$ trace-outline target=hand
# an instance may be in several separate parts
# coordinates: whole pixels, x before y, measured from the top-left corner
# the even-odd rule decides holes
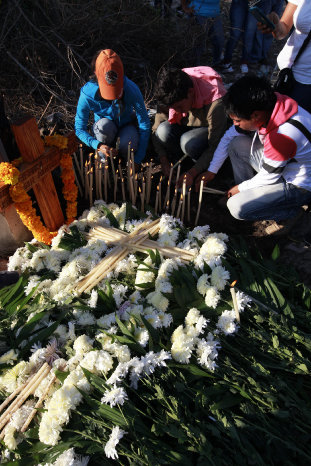
[[[236,186],[234,186],[227,191],[227,197],[229,198],[240,192],[237,184]]]
[[[168,159],[165,155],[160,155],[160,159],[161,167],[162,172],[165,177],[169,177],[171,166]]]
[[[200,188],[201,180],[204,176],[204,186],[215,178],[216,174],[209,171],[208,171],[201,173],[197,178],[195,184],[195,188],[196,192],[198,192]]]
[[[192,173],[191,174],[191,170],[187,172],[186,172],[181,175],[177,181],[177,188],[181,188],[183,184],[184,178],[186,178],[186,187],[188,188],[192,186],[194,180],[196,175]]]
[[[276,39],[279,34],[279,30],[278,32],[280,20],[278,15],[274,12],[269,13],[267,16],[275,26],[275,29],[272,29],[268,26],[260,22],[257,23],[257,27],[261,32],[265,34],[269,34],[272,33],[272,34]]]

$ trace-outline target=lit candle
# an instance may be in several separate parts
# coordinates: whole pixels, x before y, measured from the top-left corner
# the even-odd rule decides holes
[[[88,168],[87,161],[85,162],[84,171],[84,176],[85,180],[84,184],[85,192],[85,198],[88,198],[89,196],[89,191],[88,174]]]
[[[176,215],[176,218],[179,218],[180,216],[181,208],[183,204],[183,195],[181,192],[180,197],[179,203]]]
[[[200,183],[199,200],[197,213],[195,221],[195,226],[197,225],[200,213],[201,208],[202,198],[204,182],[205,177],[203,176]]]
[[[144,209],[145,195],[145,189],[146,191],[145,180],[143,176],[142,189],[142,209],[141,209],[144,213]]]
[[[107,203],[108,199],[108,189],[107,185],[108,173],[108,162],[106,158],[104,168],[104,194],[105,200]]]
[[[190,207],[191,191],[191,186],[188,191],[187,200],[187,221],[190,222]]]
[[[240,321],[240,316],[239,311],[236,294],[235,289],[234,287],[237,281],[235,280],[230,286],[230,290],[232,298],[234,310],[235,310],[236,319],[239,323]]]
[[[124,181],[124,177],[123,179],[122,175],[120,175],[121,179],[121,184],[122,196],[122,200],[125,201],[126,199],[125,192]]]
[[[156,197],[155,204],[155,214],[157,215],[158,206],[159,198],[159,184],[157,187]]]
[[[102,195],[102,163],[100,163],[99,166],[98,173],[99,189],[99,197],[101,200],[103,196]]]
[[[131,168],[130,173],[129,181],[130,195],[132,204],[135,205],[134,200],[134,190],[133,183],[132,170]]]
[[[175,209],[176,205],[177,195],[177,186],[175,186],[174,194],[172,202],[171,211],[171,215],[174,216]]]
[[[89,173],[89,194],[90,204],[90,208],[92,207],[93,203],[93,167],[92,167]]]
[[[160,213],[162,209],[161,208],[161,193],[162,195],[161,191],[162,181],[162,176],[160,177],[159,186],[158,184],[159,188],[159,199],[158,201],[159,211]]]
[[[116,202],[117,187],[118,181],[118,170],[117,170],[115,175],[114,190],[114,202]]]
[[[182,195],[183,199],[182,208],[181,221],[185,220],[184,219],[186,200],[186,180],[187,176],[185,175],[184,174],[182,190]]]
[[[84,167],[83,160],[83,151],[82,144],[80,144],[79,147],[80,163],[80,172],[82,175],[83,171],[83,165]]]

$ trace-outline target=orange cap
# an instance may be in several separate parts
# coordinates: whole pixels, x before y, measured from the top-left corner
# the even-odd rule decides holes
[[[123,83],[124,73],[123,66],[122,62],[120,58],[112,49],[106,49],[101,51],[96,60],[95,67],[95,73],[98,81],[100,93],[102,98],[108,100],[113,100],[121,98],[123,91]]]

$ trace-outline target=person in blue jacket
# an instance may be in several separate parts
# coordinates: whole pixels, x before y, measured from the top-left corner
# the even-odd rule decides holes
[[[97,53],[93,59],[92,64],[94,75],[81,89],[75,120],[75,131],[78,138],[88,146],[98,151],[103,160],[110,155],[118,155],[115,147],[118,137],[120,142],[119,149],[120,156],[127,157],[129,142],[135,154],[135,162],[140,163],[144,159],[150,134],[150,121],[145,106],[143,97],[137,85],[125,76],[122,62],[119,56],[111,49],[105,49]],[[88,130],[88,124],[91,112],[94,114],[93,135]]]

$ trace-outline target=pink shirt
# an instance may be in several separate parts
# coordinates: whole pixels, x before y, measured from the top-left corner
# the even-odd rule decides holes
[[[181,69],[189,75],[192,80],[194,89],[194,98],[192,108],[202,108],[203,106],[208,105],[225,95],[226,91],[220,76],[215,70],[210,67],[203,66]],[[170,107],[168,121],[171,123],[180,123],[181,119],[188,115],[185,113],[178,113]]]

